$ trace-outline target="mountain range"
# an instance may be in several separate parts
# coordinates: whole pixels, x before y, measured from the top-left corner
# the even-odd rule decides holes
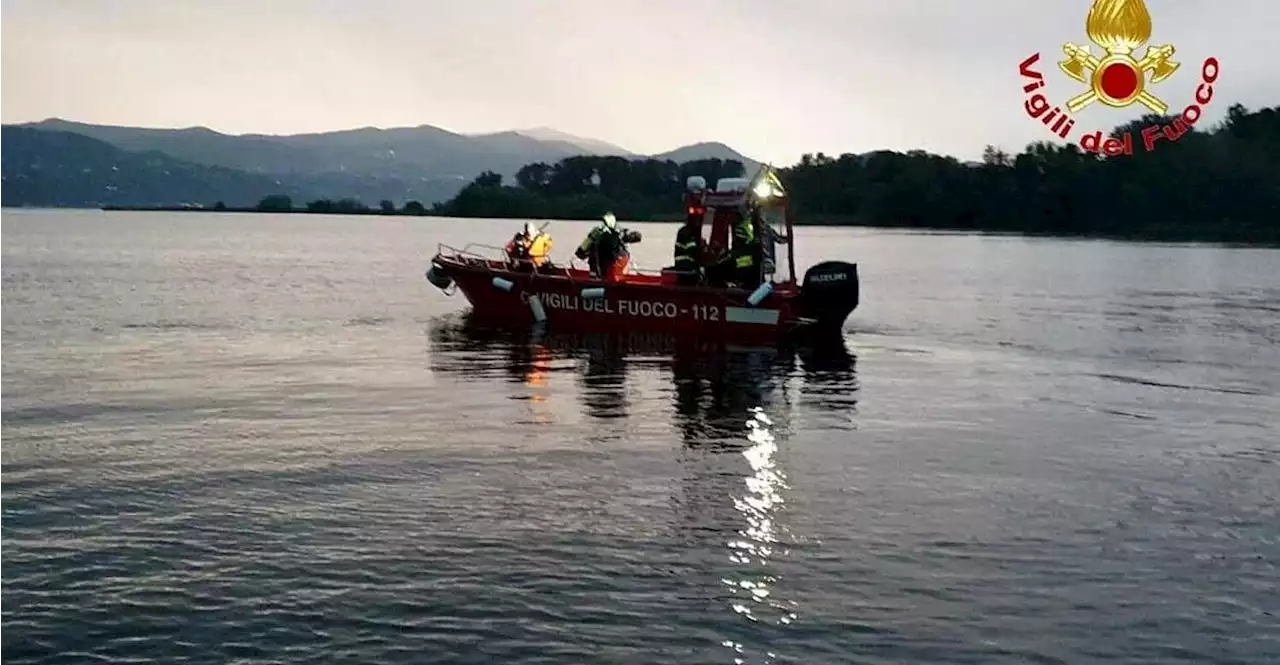
[[[287,135],[225,134],[203,127],[164,129],[88,124],[54,118],[38,122],[2,126],[3,205],[12,206],[178,205],[192,203],[208,206],[219,200],[231,207],[250,206],[269,193],[285,193],[296,200],[353,198],[372,205],[385,199],[400,205],[412,199],[428,205],[449,199],[481,172],[494,171],[510,181],[522,166],[538,162],[551,163],[577,155],[619,156],[631,159],[649,158],[679,162],[710,158],[740,160],[751,173],[759,164],[721,143],[700,143],[653,155],[640,155],[601,140],[575,136],[548,127],[466,135],[427,125],[383,129],[371,127],[329,132]]]

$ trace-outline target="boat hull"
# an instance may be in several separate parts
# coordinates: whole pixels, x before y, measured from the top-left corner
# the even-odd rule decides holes
[[[543,323],[556,330],[570,332],[612,332],[647,331],[699,337],[722,336],[738,340],[775,340],[806,326],[798,310],[800,304],[799,293],[792,284],[775,284],[772,291],[753,305],[749,300],[751,291],[674,284],[660,276],[630,275],[618,282],[605,282],[581,270],[559,269],[551,274],[508,271],[489,262],[469,262],[438,256],[432,261],[437,270],[448,276],[472,306],[474,317],[489,324],[525,327]]]

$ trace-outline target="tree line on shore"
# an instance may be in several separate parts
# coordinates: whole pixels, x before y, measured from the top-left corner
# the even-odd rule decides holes
[[[273,194],[262,198],[253,209],[259,212],[304,212],[324,214],[372,214],[395,215],[426,215],[429,211],[421,202],[414,200],[407,202],[398,209],[392,200],[381,200],[378,208],[372,208],[357,199],[345,198],[336,200],[328,199],[320,199],[307,202],[303,208],[296,207],[291,197],[281,194]],[[220,202],[214,206],[214,210],[226,210],[225,206]]]
[[[1134,153],[1110,156],[1084,150],[1078,145],[1034,142],[1015,156],[989,145],[981,163],[973,164],[921,151],[803,156],[799,163],[777,171],[790,193],[797,223],[853,225],[1280,244],[1280,106],[1251,112],[1234,104],[1221,124],[1208,128],[1193,127],[1173,140],[1164,135],[1149,152],[1143,145],[1142,129],[1157,125],[1173,125],[1173,118],[1149,115],[1111,131],[1111,138],[1131,137]],[[740,161],[702,160],[684,163],[616,157],[583,156],[524,166],[509,186],[498,173],[484,172],[451,199],[428,208],[411,201],[399,210],[387,200],[374,212],[353,201],[328,202],[335,212],[353,211],[471,217],[595,219],[608,210],[627,220],[682,219],[682,194],[687,176],[702,175],[710,185],[724,177],[747,176]]]

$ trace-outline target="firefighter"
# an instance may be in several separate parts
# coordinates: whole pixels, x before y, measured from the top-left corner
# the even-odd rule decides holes
[[[674,248],[674,269],[679,272],[677,280],[680,285],[696,285],[702,281],[702,268],[705,257],[705,244],[700,232],[700,224],[702,215],[692,211],[687,216],[685,224],[677,231]]]
[[[593,228],[575,252],[575,256],[581,260],[587,260],[592,274],[610,281],[618,281],[629,262],[629,253],[626,244],[638,242],[642,239],[639,232],[618,228],[615,215],[607,212],[603,217],[602,224]]]
[[[734,280],[739,288],[750,290],[757,287],[761,280],[761,248],[755,226],[755,215],[745,209],[741,214],[735,215],[736,219],[732,231],[732,238],[730,254],[733,268]]]
[[[539,270],[549,266],[549,257],[552,246],[551,236],[539,229],[532,221],[527,221],[523,230],[515,235],[505,248],[508,258],[516,263],[519,268]]]

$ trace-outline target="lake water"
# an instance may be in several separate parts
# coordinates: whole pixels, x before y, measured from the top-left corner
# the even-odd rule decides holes
[[[859,262],[864,303],[848,320],[844,348],[824,353],[742,350],[710,355],[664,352],[661,339],[611,340],[490,334],[466,324],[464,298],[444,296],[422,278],[437,242],[503,244],[520,224],[516,221],[4,210],[3,217],[3,657],[4,663],[160,662],[239,663],[1280,663],[1280,251],[818,228],[799,230],[799,268],[829,257]],[[667,260],[676,226],[643,224],[635,262],[653,268]],[[557,257],[567,258],[590,224],[552,222]]]

